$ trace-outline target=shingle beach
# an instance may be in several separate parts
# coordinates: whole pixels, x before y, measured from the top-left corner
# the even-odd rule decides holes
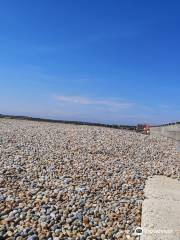
[[[144,196],[143,191],[147,177],[155,175],[163,175],[180,179],[180,160],[173,141],[169,139],[144,135],[131,131],[89,126],[81,126],[66,124],[37,122],[18,120],[0,119],[0,239],[34,240],[39,239],[55,240],[112,239],[138,239],[133,233],[137,226],[141,226],[141,207]]]

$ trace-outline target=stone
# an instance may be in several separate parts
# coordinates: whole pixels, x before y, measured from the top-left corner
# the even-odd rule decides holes
[[[144,188],[146,179],[157,174],[179,179],[180,171],[179,153],[177,153],[174,142],[170,139],[145,135],[126,130],[105,128],[92,126],[82,126],[43,122],[24,121],[9,119],[0,119],[0,136],[1,142],[0,153],[0,233],[3,237],[11,239],[20,238],[31,240],[39,239],[43,240],[64,239],[98,239],[133,239],[130,233],[141,224],[141,218],[142,204],[144,200]]]

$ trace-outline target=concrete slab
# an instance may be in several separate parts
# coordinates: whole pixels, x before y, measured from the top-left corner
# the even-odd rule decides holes
[[[176,180],[163,176],[155,176],[152,178],[148,179],[145,189],[145,196],[148,198],[143,202],[142,211],[142,221],[141,225],[143,232],[141,236],[141,240],[180,240],[180,182]]]
[[[144,190],[146,198],[151,199],[156,199],[156,198],[160,200],[160,199],[169,200],[180,201],[180,181],[176,180],[178,179],[173,179],[168,177],[162,176],[154,176],[153,178],[149,178],[147,182],[146,183],[145,190]]]
[[[176,148],[179,153],[180,151],[180,141],[177,141],[176,144]]]

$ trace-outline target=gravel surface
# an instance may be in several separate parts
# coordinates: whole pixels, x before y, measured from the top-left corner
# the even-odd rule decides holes
[[[141,207],[144,196],[143,190],[147,177],[154,175],[164,175],[176,178],[180,177],[180,165],[179,156],[176,152],[174,143],[170,139],[152,137],[128,131],[99,127],[70,125],[1,119],[0,124],[0,239],[25,239],[29,240],[44,239],[51,240],[76,239],[80,240],[87,239],[137,239],[133,234],[136,227],[141,225]]]

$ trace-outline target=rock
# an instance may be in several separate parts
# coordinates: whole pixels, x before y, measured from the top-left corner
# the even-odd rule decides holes
[[[134,239],[130,234],[141,222],[141,209],[144,198],[144,185],[147,178],[156,174],[170,176],[178,179],[180,175],[180,168],[179,157],[175,150],[175,146],[172,140],[164,138],[158,138],[124,130],[89,126],[82,126],[26,121],[21,121],[3,118],[0,122],[0,139],[1,143],[0,166],[0,238],[6,238],[19,240],[24,239],[32,240],[75,239],[83,240],[88,239]]]
[[[4,195],[0,195],[0,202],[3,202],[6,198]]]
[[[13,232],[9,230],[8,232],[7,230],[7,236],[9,237],[13,236]]]
[[[89,218],[86,216],[84,216],[83,218],[83,222],[86,226],[89,222]]]
[[[28,237],[27,240],[38,240],[38,236],[34,234],[34,235]]]
[[[4,183],[4,180],[1,176],[0,179],[0,185]]]

